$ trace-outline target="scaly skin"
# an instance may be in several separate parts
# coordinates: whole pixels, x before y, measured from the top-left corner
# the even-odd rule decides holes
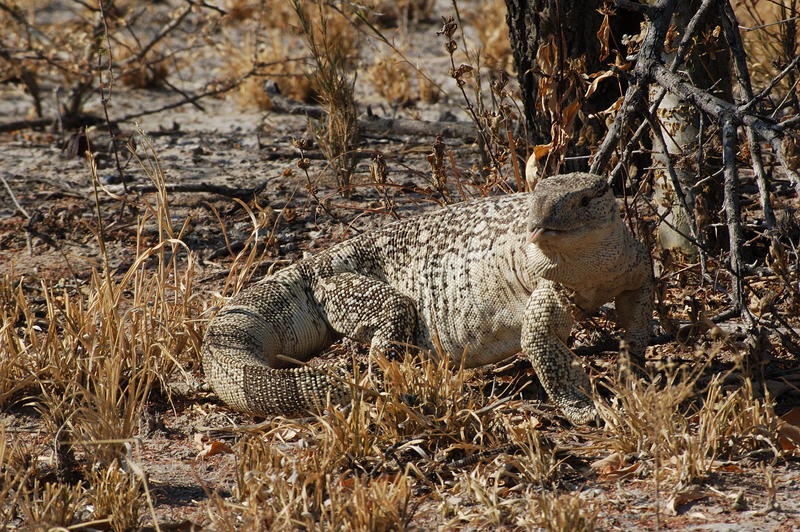
[[[521,351],[530,360],[551,400],[572,423],[583,424],[597,416],[589,394],[589,378],[565,343],[573,326],[573,311],[591,312],[604,303],[614,299],[632,360],[641,361],[650,331],[653,283],[649,253],[629,232],[619,215],[616,202],[603,177],[577,173],[544,179],[534,191],[466,202],[397,222],[338,244],[258,282],[234,297],[209,324],[202,351],[204,370],[215,392],[233,408],[258,415],[297,415],[317,410],[328,398],[338,404],[349,400],[349,388],[335,375],[308,367],[291,367],[279,354],[305,362],[343,336],[370,344],[372,350],[385,350],[407,342],[432,350],[436,343],[457,362],[472,367],[494,363]],[[333,371],[346,376],[344,365]]]

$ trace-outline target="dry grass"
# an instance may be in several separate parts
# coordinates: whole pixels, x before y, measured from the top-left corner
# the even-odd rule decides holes
[[[800,2],[795,0],[764,1],[752,0],[740,0],[734,3],[735,11],[741,25],[745,27],[743,35],[750,59],[749,65],[756,86],[765,85],[782,69],[784,65],[793,59],[798,50],[800,21],[795,18],[800,12]],[[781,92],[785,92],[794,82],[796,75],[783,80]]]
[[[412,526],[447,529],[503,527],[591,530],[602,524],[599,507],[585,499],[581,488],[610,477],[625,482],[620,470],[638,463],[629,476],[668,492],[709,480],[722,460],[778,461],[797,450],[780,444],[781,421],[750,380],[732,380],[732,374],[708,377],[709,368],[663,367],[652,381],[611,378],[612,395],[601,408],[605,426],[589,430],[568,428],[499,375],[450,366],[440,352],[389,361],[379,356],[357,371],[358,385],[352,404],[303,421],[277,418],[234,443],[236,491],[228,498],[212,492],[206,510],[214,529],[404,530]],[[35,529],[88,526],[123,531],[153,520],[148,481],[131,457],[131,447],[140,435],[140,421],[157,399],[168,403],[174,381],[192,382],[199,369],[198,352],[205,324],[222,298],[214,298],[199,285],[197,260],[186,243],[193,224],[188,219],[177,225],[155,148],[141,137],[139,165],[157,190],[154,202],[141,209],[130,264],[117,271],[111,267],[99,192],[92,226],[101,252],[99,267],[83,283],[63,284],[6,275],[0,282],[0,408],[8,410],[23,404],[34,407],[40,438],[20,434],[0,423],[0,527]],[[221,74],[235,79],[257,69],[275,77],[284,94],[303,101],[318,96],[329,117],[316,127],[319,143],[337,173],[341,190],[346,190],[355,161],[349,157],[356,141],[353,69],[362,48],[348,19],[323,2],[273,3],[228,0],[223,37],[214,46],[229,62]],[[240,203],[252,220],[253,234],[231,265],[220,296],[234,294],[251,279],[258,266],[257,234],[275,228],[267,209]],[[497,109],[482,108],[483,94],[472,101],[500,165],[508,168],[507,134],[513,129],[508,90],[499,80],[493,88]],[[413,101],[413,74],[402,56],[389,54],[375,61],[369,75],[380,95],[397,106]],[[79,71],[97,59],[97,50],[87,57],[85,28],[57,40],[64,54],[45,57],[65,66],[57,81],[74,86],[94,82]],[[507,69],[509,53],[503,49],[501,2],[481,6],[474,17],[488,65]],[[431,16],[431,1],[373,6],[374,12],[387,12],[396,23]],[[440,149],[441,195],[463,187],[453,155]],[[258,77],[238,87],[241,104],[269,106]],[[10,65],[13,76],[28,72],[36,79],[46,79],[42,58]],[[167,81],[163,70],[154,78],[132,62],[129,83],[136,86]],[[500,175],[486,172],[486,185],[474,185],[484,194],[503,186]],[[714,354],[737,354],[742,346],[720,342]],[[622,458],[592,472],[587,464],[611,456]],[[163,50],[156,46],[142,61],[160,61]],[[202,409],[225,412],[226,408],[205,402]],[[420,100],[431,84],[418,82]],[[385,167],[374,181],[386,185]],[[90,177],[99,186],[96,167],[91,166]],[[291,40],[292,24],[303,34]],[[476,76],[466,81],[479,91]]]
[[[201,320],[209,302],[195,293],[196,263],[182,240],[189,223],[174,228],[162,172],[148,139],[140,138],[139,144],[151,158],[139,161],[148,176],[160,190],[156,204],[148,207],[139,220],[135,261],[126,271],[115,272],[106,267],[94,273],[80,290],[58,289],[43,282],[38,292],[47,319],[36,319],[41,306],[24,294],[22,283],[5,278],[0,292],[3,323],[0,363],[3,367],[2,396],[4,408],[23,398],[39,412],[44,429],[50,434],[49,467],[13,464],[18,448],[4,440],[0,449],[0,470],[9,489],[0,503],[5,512],[19,511],[27,527],[70,526],[89,519],[109,519],[113,530],[126,530],[138,523],[143,481],[133,474],[126,449],[138,432],[141,418],[154,391],[169,397],[168,382],[183,379],[187,369],[198,368],[198,352],[202,334]],[[233,268],[227,286],[235,286],[248,276],[240,268]],[[100,250],[106,251],[101,219],[97,221]],[[244,264],[254,264],[250,247],[241,256]],[[145,227],[155,227],[155,242],[150,242]],[[39,480],[50,476],[50,470],[60,481]],[[93,178],[97,180],[95,166],[90,158]],[[93,504],[92,516],[87,513],[87,504]],[[82,476],[87,482],[73,482]],[[127,464],[126,473],[119,465]]]
[[[613,395],[610,404],[602,404],[601,413],[606,425],[602,446],[619,456],[634,456],[660,481],[676,486],[684,486],[705,480],[720,460],[738,460],[759,449],[770,449],[777,452],[780,420],[775,414],[770,400],[756,395],[751,380],[744,380],[734,385],[723,385],[725,375],[714,375],[707,384],[701,385],[700,379],[706,372],[705,363],[692,368],[666,367],[654,378],[648,381],[619,375],[610,385]]]
[[[505,2],[501,0],[493,0],[480,3],[476,10],[466,18],[477,32],[482,48],[482,60],[485,66],[493,69],[514,72],[514,63],[510,45],[508,26],[506,22],[506,9]]]
[[[398,60],[395,54],[383,54],[370,66],[367,75],[377,93],[383,97],[392,106],[403,106],[410,103],[415,99],[412,90],[413,69],[407,64]]]

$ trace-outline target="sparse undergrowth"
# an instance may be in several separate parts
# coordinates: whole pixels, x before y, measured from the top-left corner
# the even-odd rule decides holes
[[[335,220],[335,239],[352,232],[353,211],[405,215],[408,204],[440,203],[524,188],[519,165],[528,147],[514,144],[520,130],[512,81],[479,65],[510,70],[502,2],[483,3],[465,15],[485,49],[479,55],[465,28],[444,30],[448,72],[434,72],[416,58],[410,25],[427,23],[432,43],[438,20],[432,2],[274,3],[231,0],[221,3],[225,15],[200,2],[148,6],[133,20],[137,3],[120,1],[103,14],[91,2],[77,3],[67,24],[38,19],[15,3],[0,2],[10,57],[1,56],[4,78],[17,79],[31,99],[34,116],[77,115],[96,100],[110,61],[121,88],[170,89],[200,49],[226,59],[210,71],[221,79],[201,78],[205,88],[228,87],[244,106],[271,107],[262,81],[273,78],[291,99],[323,103],[323,119],[274,143],[301,148],[303,179],[294,180],[294,158],[281,162],[292,200],[274,211],[253,195],[223,207],[206,200],[177,207],[166,183],[187,178],[188,168],[167,176],[158,158],[172,143],[155,144],[140,132],[130,134],[137,146],[129,169],[155,190],[152,196],[125,195],[105,183],[109,163],[90,156],[80,171],[91,193],[74,211],[37,209],[34,193],[21,200],[34,215],[0,227],[2,243],[21,255],[56,248],[71,271],[69,239],[97,248],[94,262],[67,276],[8,268],[0,281],[0,476],[0,529],[93,528],[120,531],[164,523],[169,484],[150,479],[161,456],[146,445],[180,446],[199,434],[206,449],[179,456],[194,469],[179,481],[199,487],[186,504],[196,511],[189,520],[214,530],[264,529],[381,530],[477,528],[575,530],[637,526],[645,528],[699,500],[715,500],[727,512],[774,510],[778,489],[775,471],[794,472],[799,442],[796,362],[788,327],[798,327],[798,227],[789,208],[767,249],[754,249],[749,310],[769,322],[781,319],[782,335],[763,336],[758,348],[709,322],[708,316],[725,305],[725,281],[703,279],[699,263],[659,255],[659,323],[677,338],[650,351],[652,380],[628,379],[593,362],[603,425],[591,428],[566,427],[546,404],[540,404],[530,368],[467,370],[447,365],[439,353],[369,361],[379,371],[360,373],[353,404],[302,420],[275,418],[253,428],[203,391],[198,353],[205,325],[220,304],[256,276],[287,262],[287,224],[298,220],[317,229],[320,218]],[[395,112],[415,113],[441,99],[459,102],[461,117],[471,119],[483,135],[478,147],[415,139],[387,146],[357,137],[357,84],[366,81]],[[768,46],[791,38],[788,23],[746,33],[760,51],[758,81],[766,84],[778,68],[764,57],[795,52]],[[754,27],[794,16],[795,1],[772,13],[757,2],[740,2]],[[212,258],[193,234],[204,223],[224,239],[223,251]],[[629,212],[639,211],[652,181],[645,177],[639,190],[627,190]],[[168,44],[191,23],[202,31],[175,49]],[[200,474],[218,467],[231,473],[215,484]],[[362,196],[331,208],[329,198],[354,191]],[[209,153],[203,139],[190,160],[198,167]],[[784,188],[776,192],[777,206],[797,206]],[[618,524],[616,513],[637,506],[640,515]],[[576,334],[588,339],[605,319],[598,318]],[[756,221],[761,215],[753,200],[745,205],[746,219]],[[322,176],[332,166],[340,187],[333,191]],[[60,86],[62,102],[54,105],[43,93]],[[645,239],[657,220],[649,219],[637,229]],[[354,66],[369,66],[369,74],[353,80]],[[36,235],[49,222],[51,242]],[[740,476],[759,472],[746,489]],[[218,173],[234,163],[224,159],[213,168]],[[796,78],[787,75],[781,86],[788,91]],[[372,149],[371,163],[356,156]],[[708,261],[713,273],[725,260]],[[382,47],[374,55],[364,42]]]

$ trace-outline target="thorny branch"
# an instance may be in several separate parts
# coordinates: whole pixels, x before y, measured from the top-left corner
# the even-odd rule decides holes
[[[620,109],[612,125],[609,129],[594,157],[591,167],[592,173],[601,173],[609,163],[614,149],[623,134],[623,128],[627,128],[630,119],[646,100],[647,90],[649,82],[649,70],[653,64],[660,62],[663,45],[676,4],[676,0],[661,0],[648,11],[651,18],[651,22],[641,46],[635,67],[631,76],[631,83],[627,89]]]
[[[735,70],[738,83],[745,97],[749,100],[748,104],[740,107],[740,112],[749,112],[749,108],[761,99],[754,98],[749,72],[746,61],[746,55],[740,33],[737,29],[738,25],[735,15],[727,2],[722,2],[721,7],[721,17],[725,35],[735,59]],[[762,209],[764,213],[766,226],[770,229],[775,228],[775,216],[769,198],[769,192],[760,145],[756,139],[752,128],[745,128],[753,167],[759,191],[759,197]],[[780,77],[786,74],[781,73],[772,83],[773,88]]]
[[[732,285],[732,292],[731,296],[735,309],[741,311],[748,330],[752,328],[753,323],[744,301],[744,293],[742,284],[743,262],[741,255],[741,246],[743,239],[740,218],[740,211],[738,187],[738,175],[736,167],[736,157],[738,140],[736,126],[732,118],[728,117],[724,120],[721,134],[723,150],[724,184],[724,206],[728,227],[730,247],[730,266],[733,274],[731,279]]]
[[[740,311],[748,329],[752,329],[755,320],[746,307],[743,287],[744,265],[741,252],[743,240],[739,206],[738,173],[736,166],[739,138],[737,128],[742,126],[747,142],[769,238],[774,238],[775,216],[769,200],[769,191],[760,140],[768,142],[776,159],[800,197],[800,176],[786,159],[784,142],[787,131],[800,126],[800,116],[778,123],[757,113],[758,105],[768,97],[778,84],[800,64],[800,56],[796,56],[756,95],[753,91],[738,22],[728,0],[704,0],[686,28],[679,46],[668,67],[663,61],[665,37],[677,5],[676,1],[662,0],[652,6],[645,6],[624,0],[615,0],[616,7],[643,12],[650,21],[636,59],[636,64],[629,78],[629,84],[616,117],[593,158],[591,172],[600,173],[607,167],[615,150],[622,145],[622,153],[609,178],[613,180],[621,172],[639,140],[648,128],[653,132],[653,140],[656,145],[665,144],[660,126],[653,116],[665,94],[671,92],[710,117],[721,126],[721,138],[723,149],[724,203],[730,242],[731,302],[735,310]],[[743,101],[731,104],[695,86],[676,73],[700,28],[699,22],[714,5],[719,11],[722,29],[733,56],[736,79]],[[676,182],[672,165],[668,160],[667,169],[679,200],[684,201],[680,184]],[[660,86],[658,94],[648,106],[647,100],[648,88],[653,82]],[[694,230],[691,241],[699,243]],[[695,228],[694,219],[689,227]]]

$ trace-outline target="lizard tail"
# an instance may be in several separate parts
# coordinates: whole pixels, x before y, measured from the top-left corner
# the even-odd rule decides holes
[[[295,272],[289,269],[283,275],[289,279],[270,280],[256,284],[243,291],[221,310],[208,326],[202,348],[203,367],[208,381],[215,392],[223,401],[235,409],[248,413],[265,416],[276,415],[296,416],[319,412],[329,397],[333,404],[347,403],[351,395],[347,376],[352,374],[341,364],[329,369],[302,367],[285,367],[291,364],[281,359],[280,354],[304,360],[327,347],[335,340],[335,336],[312,304],[305,285],[297,276],[290,278]]]
[[[330,396],[331,404],[341,404],[349,402],[351,394],[349,386],[345,384],[350,373],[341,363],[324,370],[308,366],[282,369],[272,368],[253,356],[251,351],[228,344],[224,346],[207,342],[203,349],[203,364],[207,379],[218,396],[232,408],[251,414],[267,416],[275,415],[296,416],[319,412]]]

